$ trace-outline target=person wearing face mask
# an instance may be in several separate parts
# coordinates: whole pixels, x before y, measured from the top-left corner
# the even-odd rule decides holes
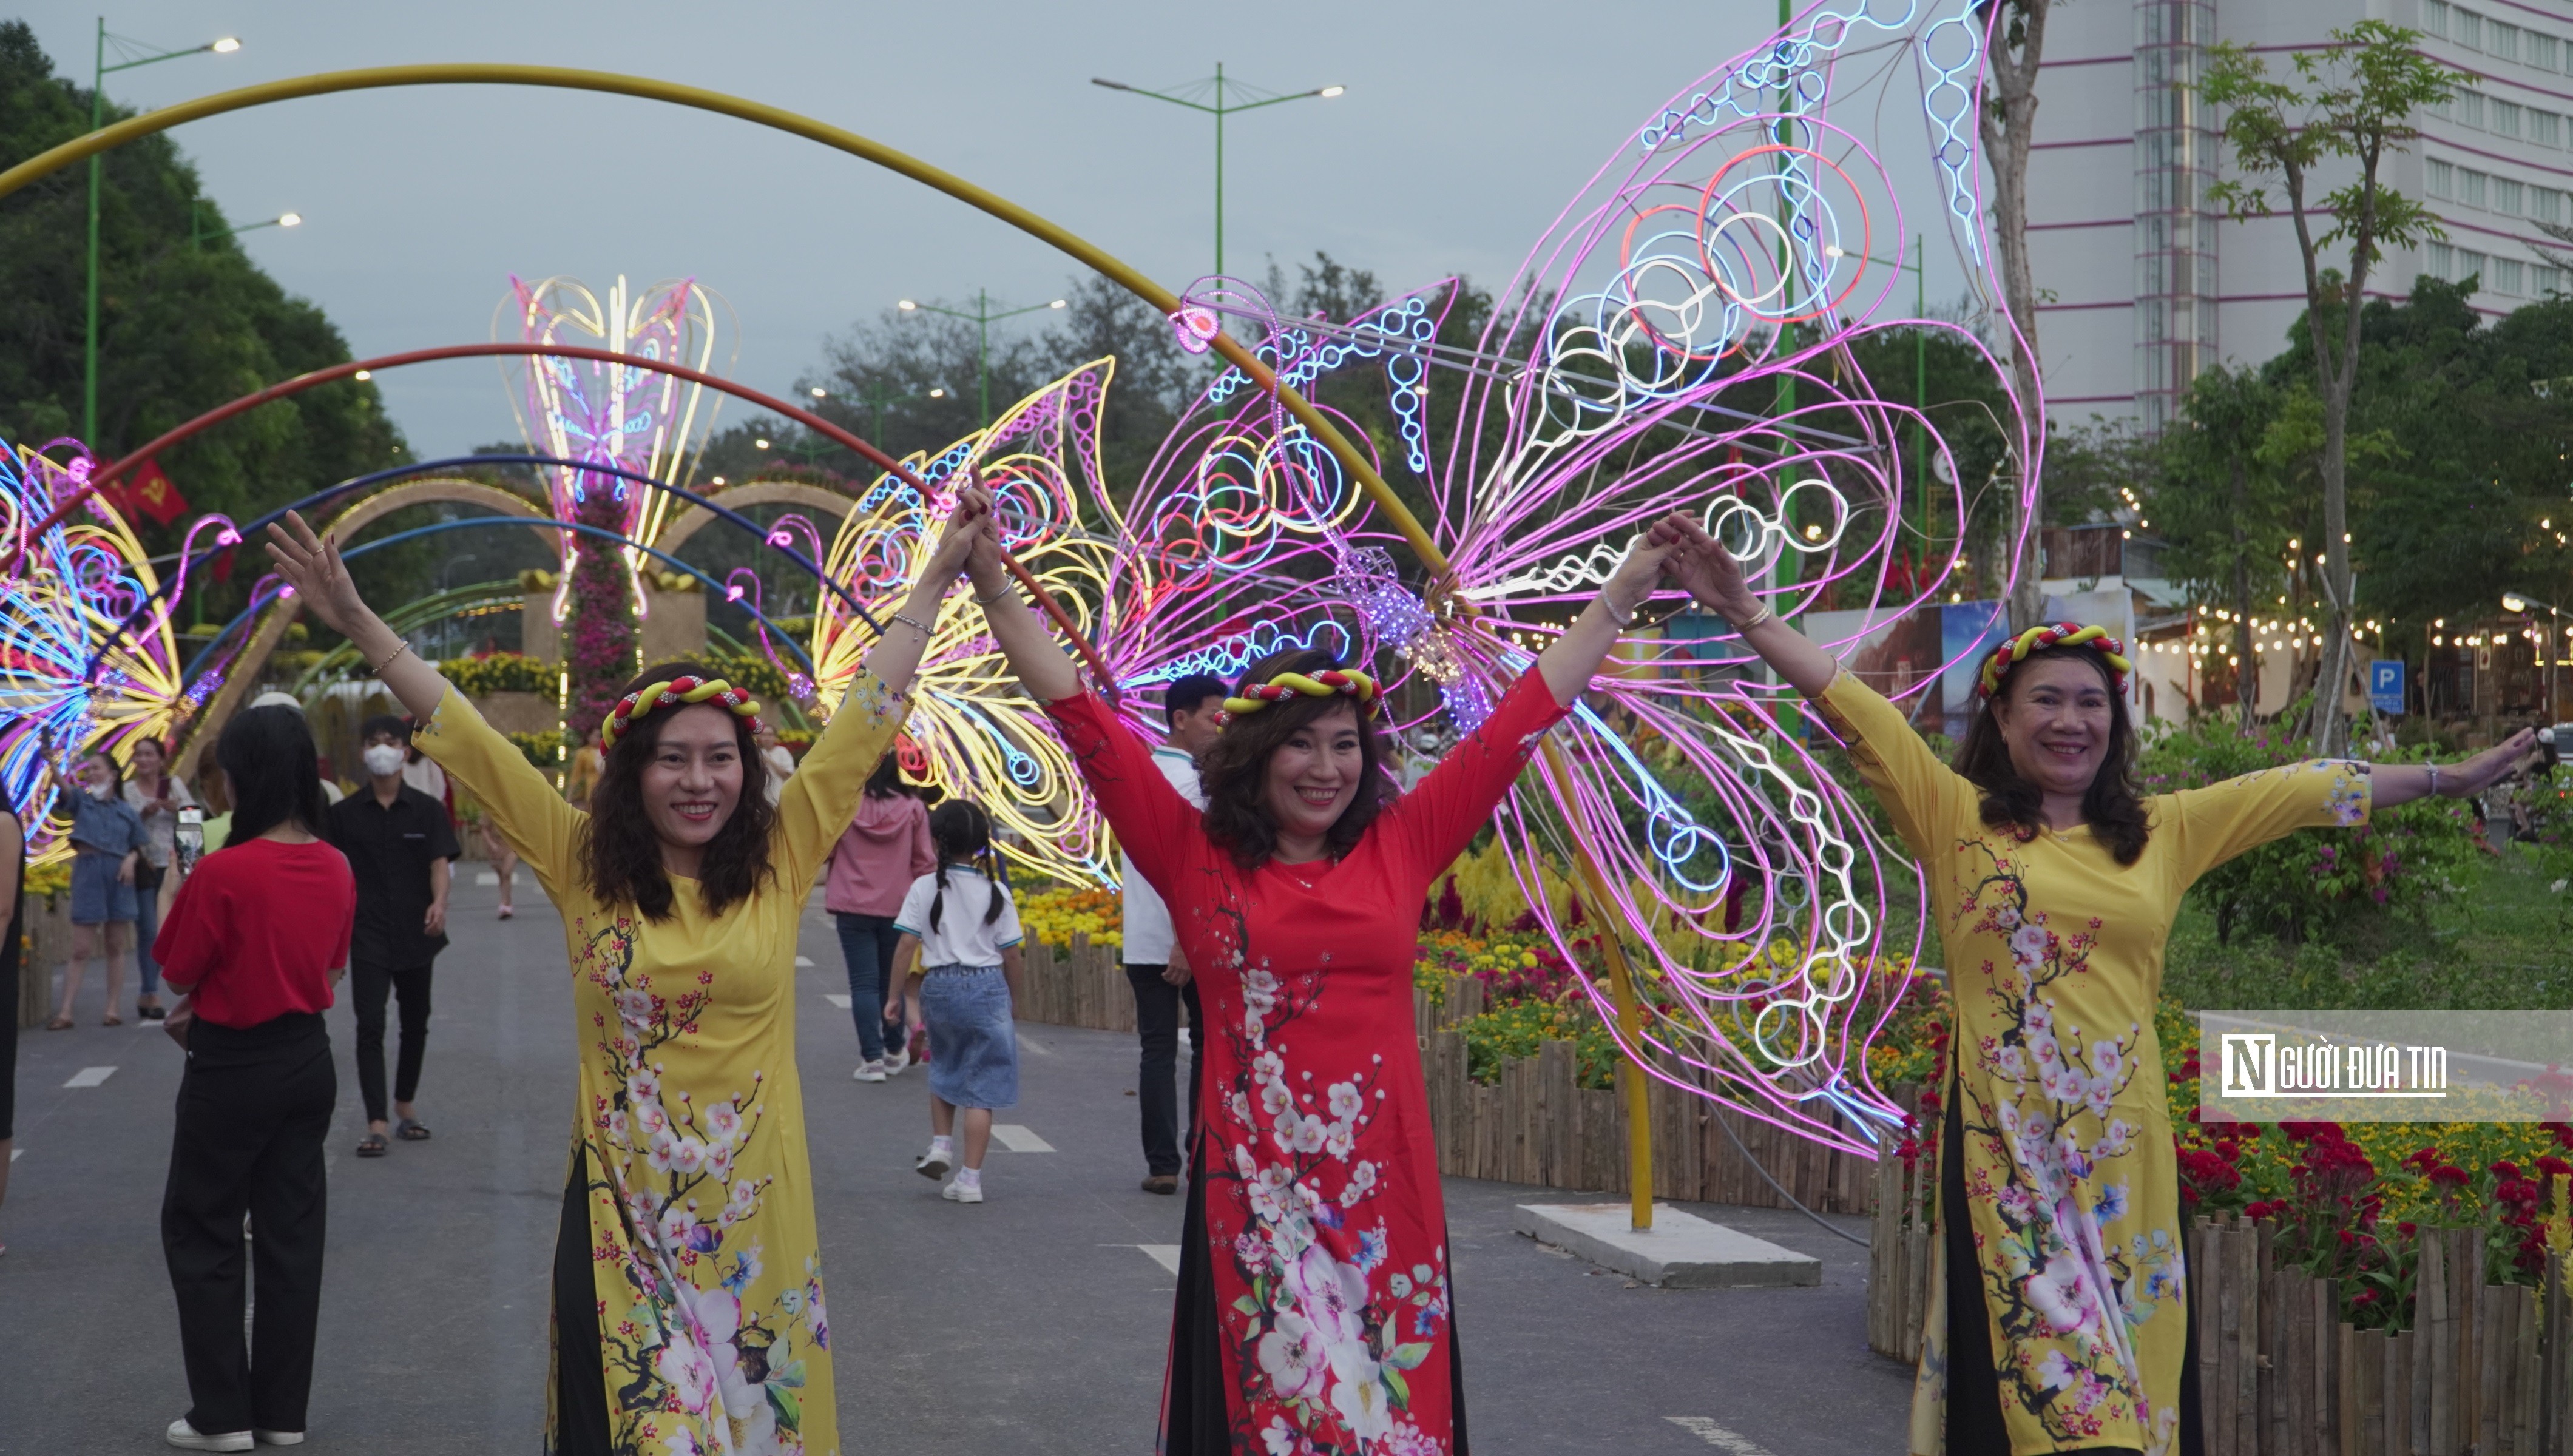
[[[57,1012],[47,1029],[68,1030],[74,1025],[75,1002],[88,956],[101,955],[106,975],[106,1011],[101,1024],[110,1027],[125,1025],[117,1010],[122,995],[124,965],[139,912],[135,884],[148,837],[138,813],[121,795],[121,776],[115,761],[102,750],[84,755],[75,772],[80,791],[62,797],[72,822],[71,838],[75,851],[72,881],[73,940]]]
[[[351,953],[352,1004],[357,1026],[355,1061],[369,1125],[355,1150],[362,1157],[382,1157],[389,1148],[384,1047],[388,993],[399,998],[401,1029],[392,1110],[400,1120],[390,1130],[402,1140],[429,1140],[431,1131],[417,1118],[414,1100],[421,1077],[431,1007],[431,974],[434,958],[447,942],[444,931],[452,861],[461,853],[442,803],[406,781],[406,763],[411,747],[411,728],[403,719],[383,714],[363,724],[363,760],[371,785],[329,809],[329,840],[347,857],[358,888],[358,912]]]
[[[837,1401],[795,1046],[796,944],[817,872],[910,709],[905,694],[969,545],[989,531],[989,494],[964,487],[938,544],[918,543],[918,580],[845,686],[828,725],[772,807],[760,785],[757,701],[696,663],[662,663],[627,684],[596,728],[602,771],[585,813],[571,804],[362,600],[337,549],[293,513],[271,531],[267,552],[310,612],[346,638],[419,724],[414,738],[486,812],[561,912],[578,1089],[551,1280],[553,1359],[545,1448],[557,1456],[603,1456],[610,1451],[838,1451]]]
[[[160,1003],[158,968],[151,952],[160,920],[161,898],[173,863],[177,812],[197,805],[189,789],[167,773],[167,748],[160,740],[147,736],[132,740],[129,753],[130,774],[123,785],[122,798],[135,809],[148,835],[135,880],[138,917],[135,956],[139,978],[138,1014],[143,1020],[161,1021],[166,1013]]]
[[[1449,1242],[1412,1012],[1418,933],[1428,888],[1492,817],[1546,730],[1566,715],[1655,583],[1672,543],[1639,538],[1589,605],[1410,794],[1386,773],[1374,679],[1321,650],[1283,651],[1254,665],[1224,705],[1228,720],[1198,761],[1203,808],[1172,784],[1131,722],[1082,683],[1048,628],[1015,595],[996,544],[978,539],[970,565],[989,628],[1027,692],[1043,704],[1122,846],[1165,902],[1207,1017],[1197,1056],[1202,1096],[1194,1130],[1160,1444],[1164,1456],[1301,1448],[1466,1451],[1462,1376],[1446,1269]]]
[[[2122,645],[2099,627],[2067,623],[2032,628],[2004,642],[1981,664],[1979,698],[1953,768],[1937,759],[1899,711],[1760,603],[1734,558],[1694,521],[1676,515],[1654,529],[1679,541],[1673,575],[1810,702],[1884,804],[1931,888],[1948,961],[1957,1058],[1942,1087],[1941,1228],[1909,1449],[1950,1453],[2195,1450],[2200,1427],[2175,1149],[2153,1017],[2165,942],[2185,889],[2225,860],[2298,829],[2365,825],[2373,811],[2432,794],[2465,799],[2500,777],[2534,745],[2531,731],[2458,765],[2378,765],[2346,760],[2308,760],[2173,794],[2138,794]]]

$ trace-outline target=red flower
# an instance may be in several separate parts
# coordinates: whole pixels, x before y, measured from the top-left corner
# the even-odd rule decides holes
[[[2445,1164],[2429,1169],[2428,1179],[2434,1187],[2447,1188],[2462,1188],[2469,1180],[2467,1174],[2460,1168]]]
[[[2345,1134],[2340,1124],[2329,1121],[2283,1121],[2278,1125],[2292,1143],[2303,1143],[2317,1140],[2328,1141],[2345,1141]]]
[[[2490,1170],[2497,1178],[2507,1180],[2519,1178],[2522,1174],[2518,1166],[2509,1160],[2498,1160],[2491,1164]]]
[[[2557,1175],[2573,1175],[2573,1164],[2551,1154],[2542,1154],[2535,1160],[2535,1166],[2542,1179],[2550,1180]]]

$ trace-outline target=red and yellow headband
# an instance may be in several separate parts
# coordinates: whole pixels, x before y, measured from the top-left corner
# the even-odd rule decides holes
[[[2133,664],[2123,655],[2123,643],[2099,626],[2066,622],[2030,628],[1998,646],[1982,666],[1979,687],[1980,696],[1989,698],[1998,693],[2003,678],[2032,652],[2054,647],[2090,646],[2112,667],[2115,688],[2123,693]]]
[[[749,721],[754,734],[762,730],[757,701],[720,678],[702,679],[692,676],[681,676],[668,681],[651,684],[619,701],[603,720],[599,730],[599,746],[602,753],[611,750],[632,720],[646,716],[656,709],[714,701]]]
[[[1222,706],[1227,718],[1257,711],[1272,703],[1299,695],[1319,698],[1343,693],[1357,698],[1361,713],[1372,718],[1378,708],[1378,688],[1374,679],[1362,671],[1333,669],[1309,675],[1289,671],[1275,676],[1267,683],[1246,688],[1243,696],[1227,698]]]

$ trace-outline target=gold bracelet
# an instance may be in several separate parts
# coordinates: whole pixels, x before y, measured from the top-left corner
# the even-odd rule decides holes
[[[1769,604],[1763,603],[1759,611],[1747,620],[1733,624],[1738,634],[1745,633],[1769,620],[1775,615]]]
[[[389,654],[382,662],[373,665],[371,673],[380,677],[386,667],[406,652],[412,650],[411,644],[405,638],[394,652]]]

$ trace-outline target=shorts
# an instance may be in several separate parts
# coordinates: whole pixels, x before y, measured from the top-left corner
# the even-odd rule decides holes
[[[80,852],[75,859],[72,876],[71,919],[75,925],[96,925],[115,922],[134,922],[140,917],[135,887],[119,880],[117,871],[123,857],[102,853]]]
[[[1018,1094],[1018,1072],[1009,986],[999,967],[940,966],[927,971],[920,996],[930,1044],[929,1078],[932,1094],[953,1106],[1001,1110],[1015,1105]]]

